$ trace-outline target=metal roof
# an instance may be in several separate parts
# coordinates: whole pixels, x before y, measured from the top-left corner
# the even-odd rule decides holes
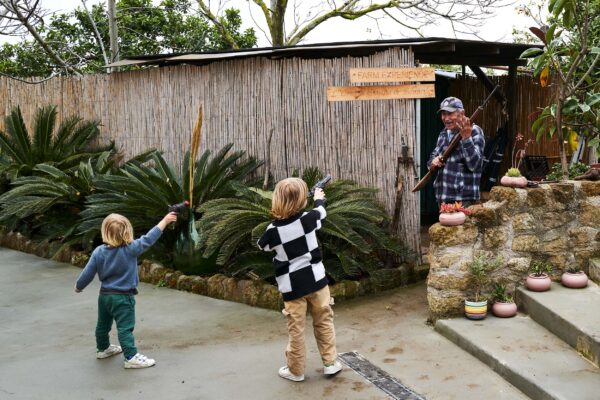
[[[134,65],[157,65],[161,66],[182,64],[203,65],[213,62],[241,58],[255,57],[284,58],[298,57],[303,58],[332,58],[348,56],[366,56],[392,48],[409,48],[414,52],[416,61],[428,64],[470,65],[479,66],[519,66],[526,65],[526,61],[519,59],[520,53],[529,48],[542,46],[531,44],[522,44],[441,38],[418,38],[414,39],[404,39],[352,42],[321,43],[283,47],[255,48],[235,50],[180,54],[171,54],[149,55],[130,57],[106,66],[108,67]]]

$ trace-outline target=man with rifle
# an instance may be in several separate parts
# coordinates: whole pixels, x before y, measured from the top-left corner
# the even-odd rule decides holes
[[[482,169],[485,140],[483,131],[479,126],[472,124],[469,118],[465,116],[463,104],[461,100],[455,97],[448,97],[442,101],[439,111],[444,127],[438,137],[437,144],[430,156],[427,165],[429,169],[436,169],[438,173],[434,183],[435,194],[438,204],[461,201],[465,207],[479,201],[481,193],[479,189]],[[460,135],[460,140],[454,151],[449,156],[443,157],[444,152],[456,135]]]

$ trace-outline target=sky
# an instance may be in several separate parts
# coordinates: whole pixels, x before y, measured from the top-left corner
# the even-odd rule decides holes
[[[347,41],[356,41],[386,39],[392,39],[404,37],[418,37],[414,32],[400,32],[398,24],[388,19],[376,21],[372,18],[364,17],[353,21],[349,21],[338,18],[332,19],[321,25],[311,32],[302,43],[317,43]],[[514,4],[498,10],[497,16],[486,21],[481,27],[480,38],[489,41],[512,42],[512,28],[526,29],[534,24],[531,18],[516,14],[515,8],[522,0],[517,0]],[[253,27],[252,16],[258,23],[263,21],[259,10],[255,8],[250,13],[248,0],[224,0],[228,7],[235,7],[241,10],[244,27]],[[67,12],[81,5],[81,0],[41,0],[42,6],[47,9],[60,12]],[[455,37],[449,25],[440,24],[426,28],[423,32],[426,37]],[[260,30],[256,29],[259,47],[265,47],[270,45],[265,36]],[[307,7],[324,2],[322,0],[302,0],[302,7]],[[86,0],[88,7],[96,3],[104,2],[106,0]],[[460,35],[459,38],[477,39],[477,37]],[[11,39],[0,37],[0,42]],[[218,0],[212,0],[212,5],[217,4]]]

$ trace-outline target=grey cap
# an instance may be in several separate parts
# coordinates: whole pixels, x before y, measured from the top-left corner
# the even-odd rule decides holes
[[[442,101],[439,109],[438,112],[443,111],[453,112],[458,110],[460,109],[464,109],[463,104],[461,100],[455,97],[448,97]]]

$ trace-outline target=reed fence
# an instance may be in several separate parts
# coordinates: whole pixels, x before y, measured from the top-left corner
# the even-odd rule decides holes
[[[406,49],[391,49],[365,57],[348,57],[332,59],[272,59],[257,57],[216,62],[205,66],[186,65],[80,77],[58,77],[37,85],[29,85],[0,76],[0,110],[6,115],[18,104],[30,123],[38,106],[53,104],[58,105],[59,119],[75,114],[87,119],[98,119],[101,123],[101,141],[113,140],[126,157],[131,157],[149,148],[157,148],[163,151],[167,160],[179,166],[189,146],[190,137],[200,103],[204,108],[203,137],[199,152],[209,149],[215,151],[231,142],[236,150],[242,150],[263,160],[270,151],[271,172],[277,181],[309,166],[316,166],[336,179],[349,179],[380,189],[379,197],[391,214],[395,205],[396,193],[396,167],[402,141],[415,150],[416,132],[414,100],[391,100],[344,102],[328,102],[326,96],[327,86],[349,86],[349,68],[414,67],[413,53]],[[401,166],[400,173],[406,183],[403,189],[398,233],[410,248],[420,254],[418,197],[410,192],[409,182],[414,182],[412,166]],[[265,148],[271,130],[273,134],[270,149]]]

